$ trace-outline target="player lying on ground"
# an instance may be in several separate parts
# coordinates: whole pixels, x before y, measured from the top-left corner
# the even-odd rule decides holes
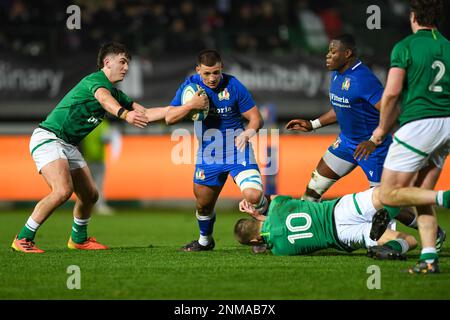
[[[349,252],[362,248],[368,248],[368,255],[380,259],[405,259],[407,251],[417,246],[417,240],[411,235],[387,228],[382,237],[377,242],[369,238],[371,227],[372,216],[379,210],[384,210],[382,205],[378,198],[380,188],[376,187],[362,192],[347,195],[338,199],[318,203],[297,199],[287,196],[270,196],[271,201],[267,216],[261,215],[246,201],[242,200],[239,205],[240,210],[250,215],[255,219],[240,219],[236,224],[234,230],[235,237],[241,244],[254,245],[254,252],[263,251],[262,243],[276,255],[297,255],[308,254],[321,249],[332,248]]]

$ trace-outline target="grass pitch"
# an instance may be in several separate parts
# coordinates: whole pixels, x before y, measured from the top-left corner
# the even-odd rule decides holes
[[[28,255],[10,251],[10,246],[14,236],[26,222],[29,211],[0,212],[0,299],[156,299],[160,300],[271,299],[283,300],[314,299],[450,299],[450,248],[448,239],[440,255],[441,275],[411,275],[401,271],[415,263],[419,254],[419,249],[409,252],[407,261],[380,261],[367,258],[363,249],[350,254],[329,249],[306,256],[284,257],[252,254],[249,247],[241,246],[234,240],[232,232],[235,221],[244,215],[234,212],[218,212],[215,230],[216,249],[210,252],[188,253],[178,251],[181,246],[198,237],[197,224],[192,210],[156,210],[124,210],[113,216],[94,216],[89,227],[89,234],[96,237],[101,242],[111,246],[112,250],[95,252],[67,250],[66,246],[70,233],[72,218],[69,210],[59,210],[42,226],[37,235],[36,242],[46,253],[39,255]],[[81,273],[81,290],[68,290],[67,285],[68,275],[67,268],[72,265],[79,266]],[[370,265],[378,265],[381,271],[381,289],[368,289],[367,282],[371,274],[367,271]],[[439,223],[450,233],[450,210],[439,212]],[[415,229],[409,231],[417,237]]]

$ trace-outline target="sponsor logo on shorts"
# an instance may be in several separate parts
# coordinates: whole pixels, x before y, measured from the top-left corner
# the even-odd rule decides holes
[[[196,173],[195,174],[196,179],[199,180],[204,180],[205,178],[204,170],[202,169],[197,169]]]
[[[338,137],[334,143],[332,144],[332,148],[335,149],[337,149],[339,146],[341,142],[341,139]]]

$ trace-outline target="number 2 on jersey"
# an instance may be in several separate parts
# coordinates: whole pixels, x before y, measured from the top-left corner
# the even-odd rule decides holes
[[[303,232],[306,231],[311,227],[312,221],[311,216],[306,213],[292,213],[287,216],[286,221],[286,225],[289,231],[294,232],[297,234],[292,234],[287,237],[289,242],[294,245],[295,240],[298,239],[312,238],[313,237],[313,233],[309,232]],[[306,220],[306,224],[297,226],[293,226],[291,222],[292,222],[293,219],[299,219],[297,218],[302,218]]]
[[[442,86],[436,84],[442,79],[445,73],[445,67],[444,63],[438,60],[435,60],[432,64],[431,68],[434,69],[438,68],[439,69],[434,79],[427,89],[432,92],[443,92],[443,90]]]

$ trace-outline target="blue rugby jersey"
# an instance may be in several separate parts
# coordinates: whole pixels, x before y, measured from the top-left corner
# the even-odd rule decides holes
[[[339,124],[341,132],[349,139],[359,141],[368,140],[372,134],[373,130],[378,126],[380,112],[373,107],[381,100],[383,92],[383,87],[381,83],[371,70],[360,61],[358,60],[353,67],[351,67],[341,74],[337,71],[332,72],[330,81],[329,98],[337,116],[337,120]]]
[[[234,142],[233,134],[234,130],[239,129],[244,130],[244,124],[241,114],[249,110],[256,105],[250,93],[241,82],[233,76],[223,73],[222,78],[217,88],[212,89],[203,84],[200,75],[196,74],[189,77],[180,85],[170,105],[177,106],[181,106],[181,95],[184,87],[190,83],[194,83],[200,85],[205,91],[209,99],[209,112],[207,118],[201,122],[201,125],[195,125],[195,132],[198,139],[203,136],[208,129],[218,129],[221,133],[224,139],[223,144],[223,152],[224,157],[236,156],[237,150],[235,146],[232,150],[227,150],[225,143],[227,138]],[[203,139],[198,151],[200,152],[205,149],[207,146],[215,141],[214,139]]]

